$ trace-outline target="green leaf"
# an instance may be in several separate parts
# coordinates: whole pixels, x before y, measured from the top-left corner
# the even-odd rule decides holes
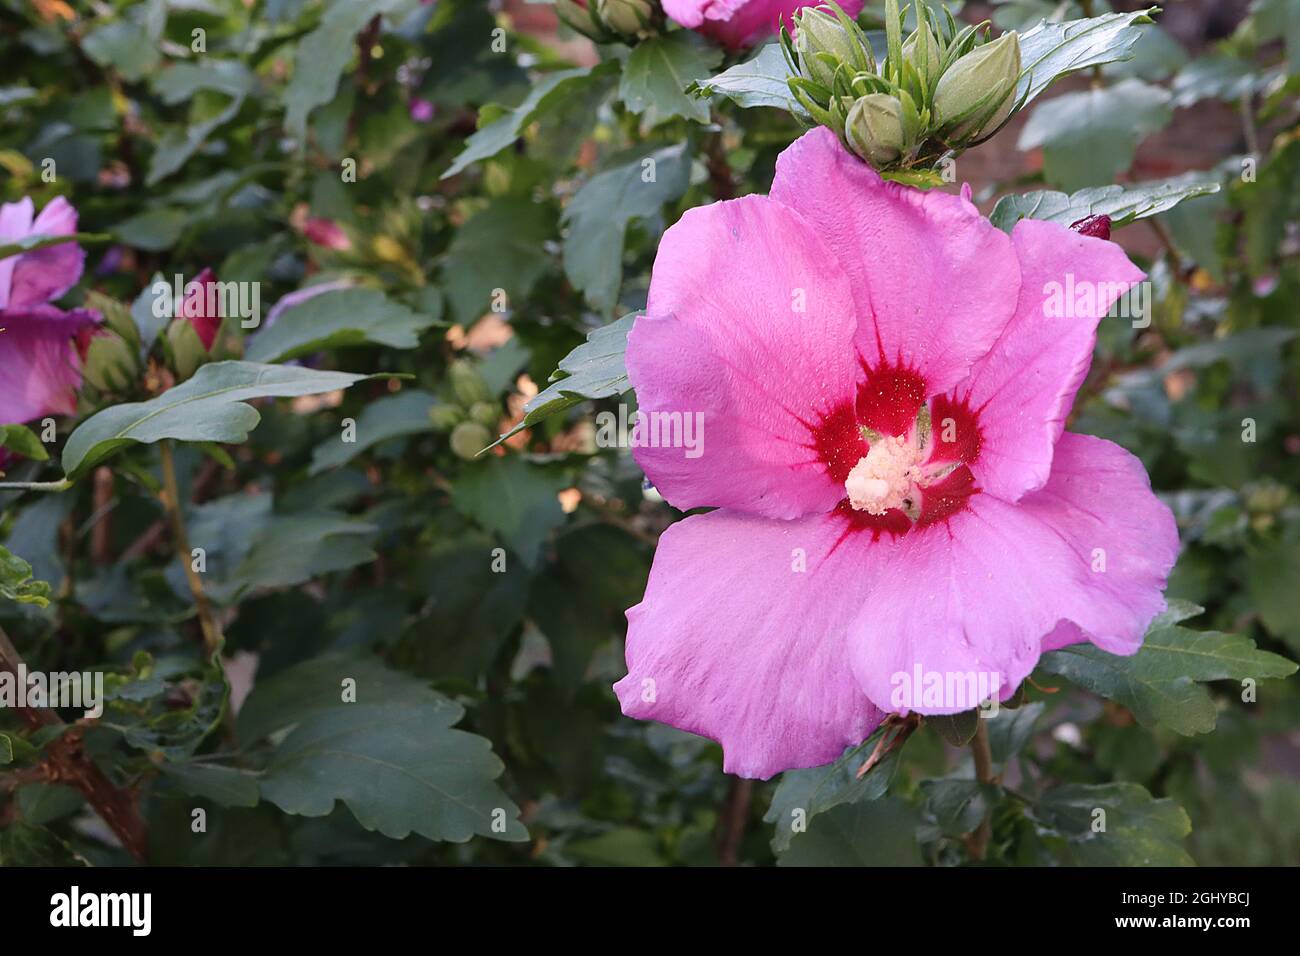
[[[1181,621],[1202,613],[1203,609],[1184,601],[1171,601],[1169,609],[1153,622],[1138,653],[1128,658],[1109,654],[1088,643],[1072,645],[1042,656],[1040,668],[1126,706],[1144,726],[1160,725],[1187,736],[1215,729],[1217,710],[1209,693],[1198,681],[1280,678],[1296,673],[1297,665],[1278,655],[1257,649],[1253,641],[1245,637],[1213,631],[1198,632],[1179,626]]]
[[[550,531],[562,523],[565,518],[556,494],[566,486],[565,478],[551,469],[531,464],[520,455],[491,456],[479,466],[468,471],[455,482],[451,497],[453,506],[485,529],[496,532],[529,568],[536,565],[544,542]]]
[[[959,714],[926,716],[925,723],[929,726],[948,744],[955,747],[965,747],[975,735],[978,728],[979,711],[973,709]]]
[[[374,540],[379,531],[379,527],[337,512],[322,511],[275,516],[262,530],[228,582],[231,599],[249,589],[287,587],[302,583],[322,575],[367,564],[375,559]]]
[[[13,256],[69,242],[74,242],[86,244],[109,242],[113,237],[107,234],[91,233],[73,233],[64,235],[30,235],[16,241],[0,244],[0,260]]]
[[[32,568],[28,563],[10,552],[4,546],[0,546],[0,599],[44,607],[49,605],[50,585],[43,581],[32,580]]]
[[[340,76],[352,58],[357,44],[356,38],[372,17],[390,12],[403,4],[404,0],[374,0],[363,4],[336,0],[328,8],[317,27],[298,44],[293,77],[284,92],[284,102],[286,107],[285,126],[291,135],[301,140],[305,138],[307,117],[315,108],[330,102],[335,98]]]
[[[124,244],[150,252],[160,252],[170,249],[178,242],[190,217],[184,210],[159,206],[148,209],[116,225],[113,230],[115,237]]]
[[[220,665],[209,663],[201,668],[189,662],[177,666],[175,674],[163,662],[156,663],[146,655],[147,666],[131,676],[111,675],[106,684],[106,711],[97,724],[119,732],[130,746],[149,755],[159,751],[170,761],[188,760],[219,724],[229,698],[229,686]]]
[[[12,732],[0,731],[0,766],[7,766],[19,761],[29,760],[38,755],[39,750],[22,737]]]
[[[791,95],[787,82],[791,75],[788,65],[779,43],[770,43],[761,48],[755,56],[714,76],[699,79],[688,91],[702,97],[724,96],[743,108],[767,106],[782,109],[803,117],[807,113]]]
[[[858,777],[858,771],[874,750],[884,731],[878,731],[860,745],[850,748],[836,762],[820,767],[788,771],[783,773],[763,821],[775,825],[771,846],[778,854],[789,848],[792,838],[805,831],[815,817],[844,804],[855,804],[878,800],[886,793],[897,763],[898,749],[887,755],[865,775]]]
[[[587,341],[560,361],[558,371],[551,376],[551,383],[524,406],[524,417],[512,430],[501,437],[491,448],[519,432],[584,401],[621,395],[630,388],[624,360],[627,338],[638,313],[629,313],[615,322],[589,333]]]
[[[629,827],[617,827],[596,837],[577,841],[566,848],[574,857],[588,864],[599,866],[619,866],[658,867],[667,865],[662,855],[654,834],[646,831]]]
[[[1203,178],[1203,174],[1191,173],[1184,176],[1132,185],[1109,185],[1089,188],[1070,194],[1052,191],[1041,191],[1001,197],[989,218],[996,227],[1008,232],[1023,218],[1056,222],[1067,227],[1090,216],[1105,215],[1110,217],[1113,229],[1169,210],[1184,200],[1220,192],[1219,184]]]
[[[915,833],[920,820],[918,812],[898,798],[886,797],[878,800],[839,805],[810,821],[807,832],[794,836],[787,851],[779,855],[778,866],[920,866],[922,859]]]
[[[619,88],[619,96],[631,112],[639,114],[649,112],[653,123],[678,116],[704,123],[710,118],[708,104],[684,92],[695,79],[704,75],[722,60],[722,50],[707,46],[693,31],[681,30],[637,43],[624,66]]]
[[[1245,556],[1242,579],[1264,626],[1269,632],[1284,640],[1293,652],[1300,653],[1300,524],[1292,524],[1278,537],[1262,544]]]
[[[468,327],[495,306],[494,297],[498,289],[505,294],[507,306],[525,298],[538,280],[552,265],[544,244],[557,234],[553,209],[549,206],[519,198],[502,198],[494,201],[470,219],[456,232],[441,266],[442,284],[455,320]]]
[[[260,414],[246,402],[252,399],[312,395],[346,388],[369,377],[338,372],[235,361],[206,364],[189,380],[148,401],[114,406],[99,412],[80,425],[68,439],[61,462],[69,479],[79,477],[121,448],[136,443],[152,443],[166,439],[199,442],[240,443],[260,421]]]
[[[381,398],[367,405],[355,422],[355,441],[344,442],[341,434],[326,440],[314,449],[309,474],[314,475],[346,463],[373,447],[394,438],[431,431],[433,427],[430,411],[439,403],[436,397],[425,391],[414,389],[404,389],[396,394]]]
[[[960,836],[976,829],[998,799],[1000,788],[971,779],[946,778],[923,780],[919,785],[925,797],[923,809],[943,834],[952,837]]]
[[[650,154],[603,171],[592,178],[577,192],[564,211],[562,222],[568,229],[564,242],[564,265],[566,275],[574,287],[584,292],[589,305],[599,310],[608,310],[616,302],[622,278],[622,263],[626,230],[631,220],[657,216],[665,204],[679,198],[688,189],[691,162],[686,143],[658,149]]]
[[[36,434],[24,426],[19,424],[0,425],[0,448],[8,449],[23,457],[37,461],[46,461],[49,457],[47,450]]]
[[[1171,799],[1155,799],[1141,786],[1131,783],[1110,783],[1097,785],[1065,785],[1048,791],[1027,809],[1032,818],[1058,839],[1048,841],[1066,864],[1089,866],[1187,866],[1195,864],[1182,846],[1183,840],[1191,831],[1191,823],[1185,811]]]
[[[487,739],[452,728],[464,715],[463,708],[419,682],[370,660],[330,657],[309,661],[256,686],[241,717],[241,732],[249,739],[290,724],[297,725],[277,747],[261,779],[262,796],[288,813],[312,817],[329,815],[338,800],[345,803],[362,826],[394,839],[403,839],[414,832],[429,839],[463,842],[475,835],[514,841],[528,839],[515,805],[494,781],[504,769]],[[355,681],[355,703],[343,702],[346,681]]]
[[[551,651],[551,669],[561,694],[572,696],[586,677],[593,655],[602,644],[622,638],[626,628],[625,610],[641,599],[649,568],[647,549],[629,534],[606,524],[590,524],[562,533],[557,540],[557,559],[538,580],[530,599],[529,612],[545,636]]]
[[[1131,165],[1140,139],[1166,126],[1172,117],[1169,92],[1134,78],[1113,85],[1064,94],[1035,110],[1021,132],[1017,147],[1023,150],[1039,147],[1043,148],[1044,172],[1047,180],[1070,190],[1111,182]]]
[[[159,765],[162,773],[186,793],[229,807],[253,807],[259,802],[260,792],[257,775],[240,769],[190,761],[168,762]]]
[[[244,358],[251,362],[278,363],[319,351],[368,344],[377,344],[398,349],[414,349],[419,343],[419,333],[437,323],[434,317],[418,313],[373,289],[342,289],[316,295],[285,310],[271,326],[260,331],[249,342]]]
[[[547,75],[537,83],[519,106],[475,132],[466,142],[465,147],[441,178],[448,178],[461,172],[475,162],[491,157],[517,140],[529,125],[549,111],[562,105],[582,88],[610,74],[615,67],[614,61],[608,61],[596,67],[562,70]]]
[[[1015,95],[1016,101],[1031,101],[1061,76],[1085,68],[1129,59],[1142,32],[1138,25],[1152,22],[1151,15],[1159,8],[1151,7],[1140,11],[1124,13],[1111,13],[1096,17],[1056,23],[1043,22],[1019,35],[1022,73]]]
[[[1046,704],[1037,701],[1014,709],[1000,708],[998,715],[990,720],[988,726],[991,755],[994,763],[1000,766],[1004,765],[1022,750],[1031,737],[1038,719],[1045,710]]]
[[[126,19],[121,19],[98,27],[84,37],[80,47],[90,59],[100,66],[115,68],[125,81],[132,82],[140,80],[156,68],[161,59],[157,36],[151,36],[145,25]]]
[[[21,820],[15,820],[0,830],[0,866],[80,867],[90,865],[86,860],[79,856],[68,843],[48,829],[30,824]]]

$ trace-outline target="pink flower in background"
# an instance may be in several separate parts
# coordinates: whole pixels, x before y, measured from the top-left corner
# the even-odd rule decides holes
[[[351,248],[351,242],[346,233],[335,221],[326,218],[314,217],[305,220],[302,229],[303,234],[312,244],[339,251],[345,251]]]
[[[955,713],[980,702],[907,690],[914,677],[966,680],[993,674],[998,697],[1009,696],[1047,650],[1085,639],[1118,655],[1136,652],[1149,621],[1164,608],[1162,590],[1178,549],[1176,522],[1151,491],[1142,463],[1112,442],[1064,432],[1065,421],[1091,362],[1097,324],[1117,297],[1143,277],[1117,245],[1042,221],[1021,221],[1009,237],[982,218],[967,198],[888,183],[843,149],[831,131],[817,128],[781,154],[771,193],[690,210],[662,237],[645,312],[628,336],[627,365],[642,417],[700,414],[703,455],[687,456],[680,447],[638,447],[635,458],[664,497],[677,508],[718,507],[674,524],[661,537],[643,602],[628,611],[627,676],[614,686],[626,715],[663,722],[722,742],[727,771],[752,778],[829,762],[866,737],[887,712]],[[1050,293],[1058,284],[1076,293],[1064,305]]]
[[[81,356],[74,340],[85,337],[103,318],[96,312],[84,308],[64,312],[46,303],[66,293],[80,278],[86,253],[74,243],[66,242],[0,260],[0,424],[22,423],[49,415],[71,414],[76,408],[76,391],[81,385]],[[36,216],[31,198],[0,206],[0,246],[35,236],[71,235],[76,232],[77,213],[61,196],[52,201]]]
[[[81,356],[76,340],[95,328],[101,320],[99,313],[85,309],[75,309],[65,312],[46,304],[23,309],[0,311],[0,379],[0,424],[22,423],[52,415],[67,415],[75,412],[77,391],[81,384]]]
[[[426,123],[431,122],[435,115],[436,110],[434,104],[430,101],[423,98],[417,97],[412,99],[409,105],[409,114],[412,121],[418,123]]]
[[[21,308],[46,303],[63,295],[80,279],[86,254],[76,243],[67,242],[0,260],[0,309]],[[0,246],[15,243],[33,236],[51,236],[70,235],[76,232],[77,214],[64,197],[55,197],[38,215],[34,215],[34,204],[30,198],[0,206]]]
[[[211,350],[223,320],[217,305],[215,292],[216,278],[212,269],[204,268],[185,288],[185,296],[180,313],[180,318],[189,321],[194,328],[205,350]]]
[[[662,5],[666,15],[681,25],[704,34],[733,49],[749,47],[777,33],[782,23],[789,24],[791,15],[804,7],[818,5],[819,0],[663,0]],[[848,15],[856,17],[864,5],[864,0],[841,0],[840,5]]]

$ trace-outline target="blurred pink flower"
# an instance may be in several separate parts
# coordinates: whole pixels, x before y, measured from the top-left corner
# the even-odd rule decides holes
[[[103,318],[96,312],[87,309],[61,310],[46,303],[66,293],[80,279],[86,253],[74,243],[68,242],[0,259],[0,423],[20,423],[50,415],[73,413],[76,406],[76,392],[81,383],[81,358],[74,340],[86,336]],[[0,206],[0,246],[36,236],[70,235],[76,232],[77,213],[61,196],[50,202],[37,217],[31,198]]]
[[[0,260],[0,309],[21,308],[48,302],[63,295],[80,279],[86,254],[76,243],[66,242]],[[77,213],[64,197],[55,197],[38,215],[34,216],[34,204],[30,198],[0,206],[0,246],[18,242],[34,236],[51,236],[70,235],[76,232]]]
[[[818,0],[663,0],[662,6],[668,16],[681,25],[704,34],[733,49],[749,47],[777,33],[782,22],[789,26],[791,15],[805,7],[818,5]],[[866,0],[841,0],[840,5],[849,16],[856,17],[860,12]]]
[[[645,311],[629,334],[626,363],[645,422],[696,419],[698,455],[662,442],[633,442],[635,458],[662,495],[678,509],[719,508],[678,522],[662,534],[643,601],[628,612],[627,676],[614,685],[625,715],[660,721],[722,742],[726,771],[753,778],[828,762],[867,737],[886,712],[956,713],[984,699],[952,692],[985,677],[994,698],[1011,695],[1045,651],[1084,640],[1117,654],[1133,654],[1163,603],[1162,591],[1179,546],[1176,525],[1137,459],[1109,441],[1064,432],[1064,423],[1091,362],[1096,327],[1115,299],[1143,276],[1117,245],[1043,221],[1022,220],[1010,236],[998,230],[964,197],[887,183],[822,128],[804,135],[780,156],[771,192],[690,210],[662,237]],[[1092,292],[1058,309],[1048,290],[1065,285]]]
[[[185,285],[185,296],[178,318],[189,321],[194,328],[205,350],[211,349],[223,320],[217,305],[215,292],[216,278],[212,269],[205,267],[193,281]]]
[[[81,358],[75,340],[96,327],[101,320],[99,313],[85,309],[61,310],[47,305],[37,305],[21,309],[0,311],[0,388],[0,424],[22,423],[52,415],[70,415],[76,410],[76,393],[81,384]]]
[[[409,114],[412,121],[419,123],[428,123],[434,118],[435,112],[435,107],[433,103],[427,99],[416,97],[411,100],[409,107]]]
[[[310,242],[323,247],[341,251],[345,251],[351,248],[351,242],[344,230],[333,220],[325,218],[313,217],[306,220],[303,224],[302,233]]]

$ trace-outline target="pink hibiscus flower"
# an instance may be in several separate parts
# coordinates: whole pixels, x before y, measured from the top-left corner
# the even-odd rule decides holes
[[[80,279],[86,254],[76,243],[67,242],[0,260],[0,309],[17,309],[46,303],[63,295]],[[30,198],[0,206],[0,245],[14,243],[35,235],[49,236],[70,235],[76,232],[77,216],[74,208],[61,196],[46,205],[38,216],[34,216],[34,204]]]
[[[818,5],[818,0],[663,0],[662,5],[666,15],[681,25],[704,34],[733,49],[745,48],[777,33],[782,22],[789,25],[791,15],[805,7]],[[849,16],[857,17],[866,0],[841,0],[839,5]]]
[[[0,423],[21,423],[49,415],[70,414],[75,410],[75,394],[81,383],[81,357],[74,341],[102,320],[98,313],[83,308],[65,312],[46,304],[67,292],[80,279],[86,254],[76,243],[67,242],[0,260],[0,354]],[[0,206],[0,246],[36,235],[69,235],[76,232],[77,213],[61,196],[51,201],[37,217],[31,198]]]
[[[989,674],[997,697],[1008,697],[1048,650],[1085,639],[1117,655],[1136,652],[1148,624],[1164,607],[1162,591],[1179,546],[1173,515],[1153,494],[1141,462],[1109,441],[1064,432],[1064,423],[1091,362],[1097,324],[1118,296],[1143,277],[1117,245],[1046,222],[1023,220],[1009,236],[993,227],[966,198],[887,183],[818,128],[781,154],[771,193],[690,210],[662,237],[645,312],[628,336],[627,367],[644,420],[698,413],[703,441],[694,457],[672,447],[638,447],[635,458],[666,499],[679,509],[719,508],[675,523],[662,535],[643,602],[628,611],[627,676],[614,685],[624,713],[712,737],[724,746],[726,771],[754,778],[828,762],[867,737],[886,712],[955,713],[980,703],[951,692]],[[1070,282],[1077,296],[1067,309],[1048,308],[1050,284]],[[931,674],[948,690],[931,697]]]

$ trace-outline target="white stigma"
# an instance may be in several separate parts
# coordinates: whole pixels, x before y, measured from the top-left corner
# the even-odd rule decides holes
[[[915,483],[919,473],[917,466],[920,454],[915,445],[904,436],[884,436],[872,444],[867,454],[852,469],[844,483],[852,509],[880,515],[893,508],[905,509],[913,503]]]

